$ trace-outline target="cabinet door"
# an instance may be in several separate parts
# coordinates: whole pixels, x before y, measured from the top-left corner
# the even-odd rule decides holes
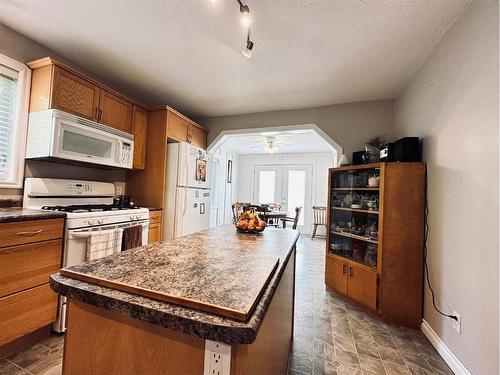
[[[99,101],[99,88],[93,84],[61,68],[54,66],[51,108],[58,109],[92,120],[96,120]]]
[[[188,142],[192,143],[194,145],[203,149],[206,149],[207,143],[207,133],[203,130],[195,126],[190,124],[189,129]]]
[[[132,116],[132,133],[134,137],[134,144],[133,167],[135,169],[145,169],[146,146],[147,126],[147,112],[139,108],[134,106]]]
[[[189,123],[185,120],[179,116],[174,113],[169,111],[167,119],[167,137],[174,140],[181,142],[186,142],[188,139],[188,129]]]
[[[347,263],[335,257],[327,256],[325,266],[325,282],[327,286],[336,292],[342,294],[347,295],[348,289],[348,278],[347,273],[348,267]]]
[[[376,310],[377,286],[377,276],[376,272],[351,261],[349,267],[348,293],[347,293],[350,298],[368,307],[373,310]]]
[[[101,112],[99,120],[102,124],[107,125],[122,131],[130,133],[131,131],[132,115],[133,105],[129,102],[105,90],[101,90],[100,95],[100,102],[99,107]]]
[[[149,226],[149,234],[148,243],[150,244],[161,240],[161,224],[153,224]]]

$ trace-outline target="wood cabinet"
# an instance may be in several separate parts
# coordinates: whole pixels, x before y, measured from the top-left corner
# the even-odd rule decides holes
[[[130,195],[134,197],[134,202],[139,205],[149,207],[166,208],[165,196],[166,186],[167,148],[169,142],[188,142],[188,131],[190,127],[195,127],[199,130],[192,131],[192,140],[196,139],[196,146],[206,146],[206,138],[207,132],[202,127],[170,107],[166,106],[151,108],[148,110],[146,144],[147,152],[146,159],[142,170],[127,171],[127,190]]]
[[[328,287],[370,311],[386,322],[415,328],[420,327],[422,316],[424,215],[425,173],[425,163],[375,163],[363,165],[329,169],[328,224],[325,266],[325,282]]]
[[[131,130],[133,104],[105,90],[101,90],[99,100],[99,122],[130,134]]]
[[[162,211],[160,210],[152,210],[154,211],[150,211],[149,234],[148,239],[148,243],[151,243],[150,244],[154,242],[161,241],[162,239]]]
[[[125,132],[131,133],[133,103],[125,97],[75,70],[48,57],[28,63],[28,65],[32,70],[32,78],[30,100],[30,112],[51,109],[57,109],[77,115],[106,125]]]
[[[167,137],[172,140],[180,142],[187,142],[206,150],[207,144],[207,131],[198,124],[170,107],[167,107]]]
[[[206,149],[207,145],[207,132],[198,127],[190,124],[188,128],[188,142],[200,148],[205,149]]]
[[[59,270],[61,262],[64,219],[52,219],[14,222],[0,224],[0,347],[48,325],[56,319],[57,301],[57,294],[52,291],[49,285],[49,275]]]
[[[133,167],[135,169],[145,169],[146,149],[147,123],[147,112],[135,106],[134,105],[132,115],[132,133],[134,137],[134,144]]]
[[[99,87],[55,65],[53,69],[52,95],[50,108],[59,109],[91,120],[95,120],[98,114],[99,99],[100,91]]]

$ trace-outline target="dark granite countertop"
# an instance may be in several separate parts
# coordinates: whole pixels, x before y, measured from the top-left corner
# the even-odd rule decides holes
[[[148,211],[158,211],[163,209],[160,207],[146,207],[150,210]]]
[[[260,235],[241,234],[236,232],[234,226],[228,225],[210,229],[167,242],[159,242],[123,253],[89,262],[78,267],[81,272],[86,267],[93,270],[97,265],[102,277],[103,267],[109,265],[109,277],[116,278],[120,273],[127,282],[134,280],[134,275],[141,274],[141,280],[147,280],[147,275],[152,275],[175,258],[175,270],[184,283],[190,280],[191,284],[185,286],[193,293],[197,293],[209,298],[216,295],[222,289],[221,295],[216,298],[223,299],[225,294],[233,303],[238,303],[238,293],[229,293],[234,290],[243,294],[259,263],[267,265],[271,259],[279,259],[278,266],[249,319],[244,322],[199,310],[119,291],[55,274],[50,277],[50,284],[55,291],[80,301],[130,317],[203,338],[233,344],[248,344],[253,342],[280,280],[298,237],[298,232],[290,229],[279,229],[269,228]],[[232,271],[220,274],[231,275],[226,285],[219,275],[213,284],[208,283],[204,271],[207,262],[214,262],[210,268],[228,269]],[[172,282],[172,274],[157,288],[164,291]]]
[[[13,207],[9,208],[0,208],[0,223],[11,222],[49,219],[62,218],[66,217],[65,213],[61,212],[57,212],[44,210],[31,209],[27,209],[19,207]]]

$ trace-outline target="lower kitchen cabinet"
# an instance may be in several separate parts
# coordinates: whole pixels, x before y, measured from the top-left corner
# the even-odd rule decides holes
[[[57,306],[57,294],[49,287],[49,276],[59,270],[61,262],[64,222],[64,218],[57,219],[33,220],[4,223],[0,224],[0,355],[34,344],[22,337],[49,325],[56,320]]]
[[[148,238],[148,243],[150,244],[162,240],[162,211],[160,210],[155,210],[150,212],[149,233]]]
[[[340,258],[333,255],[327,255],[326,260],[325,276],[326,285],[336,292],[347,296],[351,299],[373,310],[377,308],[377,275],[376,271],[364,266],[351,261]]]

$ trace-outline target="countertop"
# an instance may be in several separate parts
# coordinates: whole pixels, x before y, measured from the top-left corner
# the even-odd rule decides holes
[[[0,223],[13,222],[35,220],[51,219],[62,218],[66,217],[65,213],[45,210],[29,209],[18,207],[13,207],[9,208],[0,208]]]
[[[121,278],[129,283],[135,280],[134,275],[139,275],[142,282],[150,277],[157,283],[148,287],[161,290],[169,289],[176,278],[187,284],[184,289],[208,299],[215,298],[220,303],[238,305],[252,287],[252,276],[257,274],[260,267],[267,266],[272,259],[279,260],[278,266],[271,278],[249,319],[244,322],[214,314],[100,286],[55,274],[50,277],[50,285],[57,292],[85,303],[153,324],[165,327],[203,338],[233,344],[248,344],[253,342],[286,266],[298,237],[298,232],[290,229],[279,229],[269,228],[261,234],[254,235],[237,233],[233,225],[229,225],[209,229],[167,242],[159,242],[105,258],[85,263],[77,267],[81,271],[99,269],[100,276],[111,278]],[[159,286],[157,271],[165,272],[168,268],[169,263],[176,264]],[[211,279],[207,278],[207,269],[212,272],[218,268],[225,271]],[[231,275],[226,281],[222,275]],[[107,265],[109,274],[104,275]]]

